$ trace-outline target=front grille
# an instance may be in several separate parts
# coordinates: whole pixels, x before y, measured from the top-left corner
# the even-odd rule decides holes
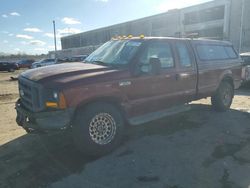
[[[21,76],[20,76],[18,80],[19,82],[19,93],[22,105],[27,109],[30,111],[35,112],[41,111],[44,108],[42,96],[42,89],[41,85],[38,84],[25,78]]]

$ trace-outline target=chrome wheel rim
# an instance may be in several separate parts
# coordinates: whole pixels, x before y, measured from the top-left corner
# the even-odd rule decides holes
[[[113,139],[116,133],[116,123],[112,116],[110,114],[106,113],[101,113],[96,115],[95,115],[90,122],[89,129],[89,134],[91,138],[96,144],[103,145],[110,143]]]
[[[224,90],[222,97],[223,103],[225,106],[229,106],[231,102],[232,97],[231,90],[228,88]]]

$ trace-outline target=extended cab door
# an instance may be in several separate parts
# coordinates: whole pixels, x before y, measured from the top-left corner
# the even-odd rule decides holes
[[[182,62],[189,68],[186,67],[182,69],[177,64],[177,56],[175,51],[175,47],[172,40],[164,39],[155,40],[149,41],[142,52],[140,53],[136,63],[139,65],[141,73],[138,77],[133,78],[131,81],[131,85],[127,87],[126,92],[130,102],[132,110],[132,116],[142,115],[148,113],[153,112],[160,111],[177,104],[184,103],[195,93],[195,86],[196,82],[195,75],[195,67],[190,57],[189,61]],[[161,64],[161,70],[159,74],[153,75],[150,69],[151,68],[149,62],[151,57],[158,58]],[[184,51],[182,47],[181,56],[183,58],[188,58],[188,50],[184,44]]]
[[[177,40],[174,42],[175,52],[177,57],[177,61],[176,68],[177,66],[176,75],[176,80],[178,87],[179,93],[178,97],[178,101],[182,102],[183,103],[189,102],[196,98],[197,90],[197,86],[198,82],[197,77],[197,65],[195,59],[195,57],[190,45],[189,44],[186,40]]]

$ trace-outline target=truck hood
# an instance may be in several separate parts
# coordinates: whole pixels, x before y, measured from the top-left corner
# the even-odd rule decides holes
[[[77,77],[87,77],[88,75],[92,75],[104,74],[106,70],[107,71],[111,69],[107,67],[99,65],[83,63],[63,63],[65,64],[52,65],[45,67],[38,68],[26,71],[20,75],[30,80],[40,82],[45,82],[46,80],[46,83],[51,82],[62,79]]]

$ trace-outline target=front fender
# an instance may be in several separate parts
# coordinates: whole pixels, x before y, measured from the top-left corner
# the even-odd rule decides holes
[[[80,88],[75,88],[64,91],[65,98],[66,100],[67,106],[73,108],[71,107],[77,108],[81,106],[85,105],[91,102],[103,100],[112,101],[119,103],[122,107],[123,106],[128,103],[128,99],[126,95],[123,93],[117,88],[107,84],[108,85],[103,84],[105,85],[93,85],[88,87]]]

